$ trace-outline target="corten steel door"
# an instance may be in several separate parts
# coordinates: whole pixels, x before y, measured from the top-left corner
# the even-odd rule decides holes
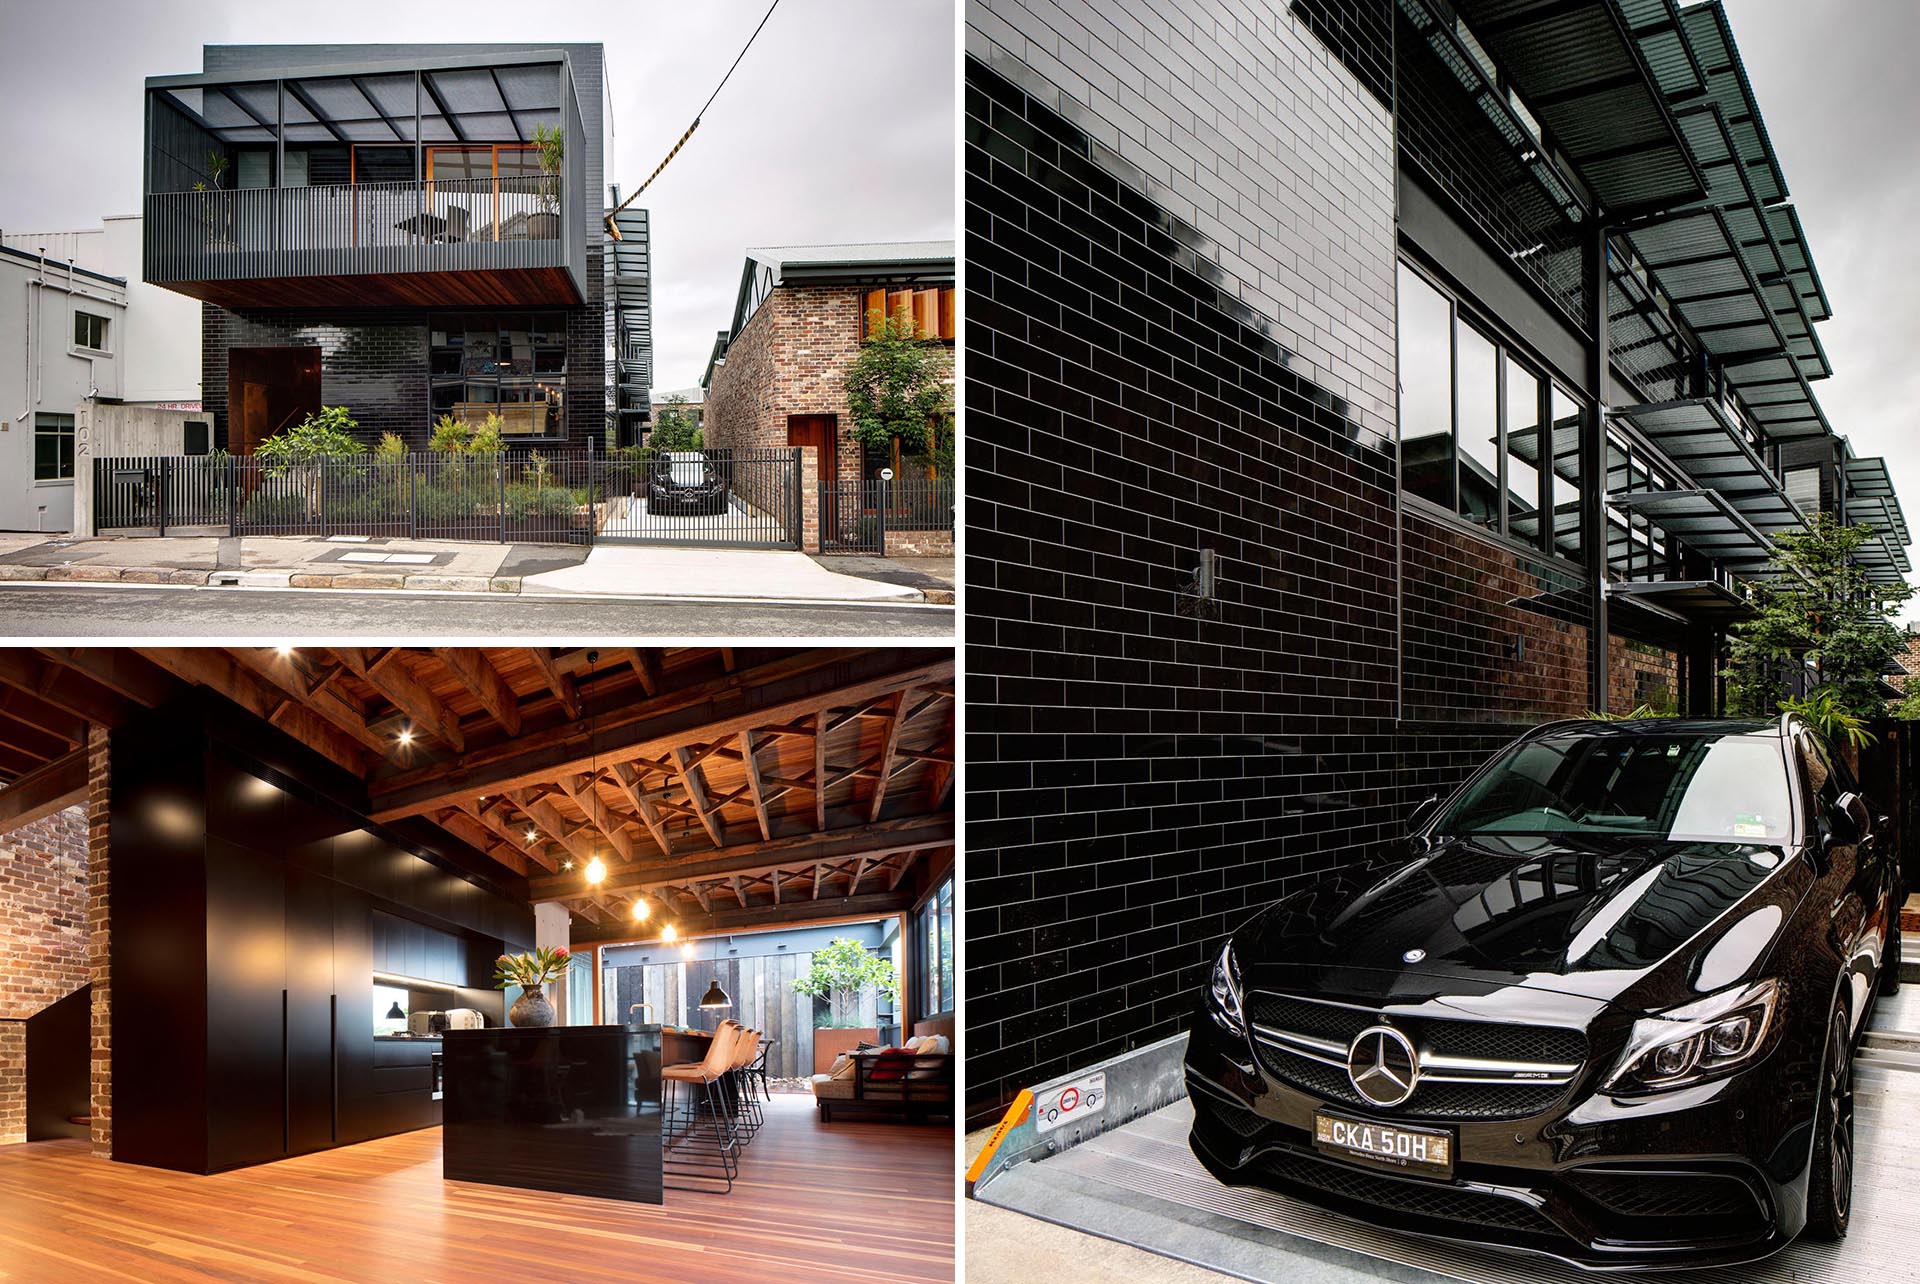
[[[838,449],[837,414],[797,414],[788,416],[788,445],[795,447],[813,446],[816,453],[821,511],[820,516],[822,533],[835,529],[838,523],[837,512]]]
[[[228,419],[230,448],[235,455],[251,455],[263,441],[321,410],[321,349],[313,346],[284,347],[238,347],[228,350]]]
[[[604,500],[596,541],[685,545],[798,549],[801,536],[800,451],[789,448],[715,448],[662,454],[643,460],[610,460],[599,466],[595,484]]]

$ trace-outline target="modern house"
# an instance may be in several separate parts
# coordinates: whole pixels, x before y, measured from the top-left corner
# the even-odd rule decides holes
[[[497,414],[509,444],[582,447],[603,440],[610,427],[643,415],[648,355],[645,211],[623,214],[619,240],[607,230],[604,163],[613,127],[600,45],[426,45],[206,46],[200,72],[149,78],[146,88],[144,279],[203,302],[203,402],[235,453],[243,453],[325,404],[347,406],[369,442],[390,431],[419,448],[440,416],[476,423]],[[616,335],[615,369],[608,370],[608,345]]]
[[[974,0],[966,29],[969,825],[968,1108],[988,1120],[1025,1088],[1181,1032],[1222,938],[1259,907],[1402,834],[1415,803],[1453,787],[1513,735],[1542,721],[1647,705],[1707,715],[1723,707],[1716,674],[1726,629],[1751,610],[1743,585],[1767,574],[1770,538],[1831,510],[1876,532],[1862,563],[1889,581],[1909,572],[1909,532],[1883,460],[1855,456],[1813,391],[1831,369],[1817,328],[1831,307],[1720,0],[1293,0],[1213,23],[1138,0],[1093,7]]]
[[[0,1223],[11,1274],[73,1279],[72,1262],[109,1260],[134,1277],[196,1276],[216,1254],[220,1271],[256,1281],[387,1277],[396,1253],[433,1261],[444,1279],[492,1280],[528,1271],[526,1238],[479,1229],[546,1190],[538,1250],[578,1277],[624,1278],[642,1257],[663,1278],[856,1275],[925,1282],[952,1280],[954,658],[951,649],[495,648],[240,648],[0,650]],[[834,1029],[795,983],[835,940],[898,969],[900,989],[854,994],[859,1031]],[[890,1048],[857,1058],[858,1110],[824,1116],[804,1081],[832,1038],[884,1034]],[[495,981],[502,956],[562,947],[543,1025],[535,992]]]
[[[690,388],[653,392],[652,405],[658,407],[677,400],[678,408],[695,429],[703,429],[705,425],[706,397],[706,387],[697,385]]]
[[[705,444],[710,448],[809,446],[816,450],[821,485],[872,479],[884,468],[901,469],[900,449],[866,450],[854,434],[844,384],[849,364],[866,336],[874,311],[893,316],[905,308],[921,337],[952,343],[955,336],[953,241],[774,247],[748,250],[730,328],[719,335],[703,378]]]

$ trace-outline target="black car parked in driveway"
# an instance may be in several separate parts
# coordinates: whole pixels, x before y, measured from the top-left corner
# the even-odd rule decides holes
[[[1278,901],[1235,932],[1219,955],[1189,1042],[1185,1074],[1195,1114],[1191,1148],[1221,1181],[1268,1187],[1381,1226],[1549,1255],[1598,1270],[1753,1261],[1802,1233],[1832,1239],[1846,1233],[1853,1168],[1852,1056],[1878,990],[1897,986],[1899,889],[1890,825],[1869,810],[1844,763],[1802,719],[1774,722],[1676,719],[1549,724],[1518,739],[1445,801],[1422,804],[1407,844]]]

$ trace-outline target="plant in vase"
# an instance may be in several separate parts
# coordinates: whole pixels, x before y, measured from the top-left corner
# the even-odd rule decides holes
[[[543,990],[546,984],[565,975],[570,965],[570,952],[564,947],[541,947],[530,953],[502,954],[496,961],[495,987],[501,989],[518,985],[523,991],[508,1013],[509,1022],[517,1028],[554,1026],[557,1012]]]
[[[527,234],[529,239],[548,240],[558,239],[560,220],[560,175],[564,162],[563,130],[559,127],[542,125],[535,128],[534,142],[539,154],[541,177],[536,188],[537,212],[528,217]]]

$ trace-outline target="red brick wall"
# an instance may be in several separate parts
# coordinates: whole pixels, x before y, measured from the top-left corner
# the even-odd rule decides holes
[[[853,433],[843,381],[859,345],[865,289],[859,286],[806,285],[777,287],[729,347],[724,364],[715,370],[706,398],[704,440],[709,447],[786,447],[788,417],[797,414],[833,414],[838,416],[839,477],[849,480],[858,478],[862,454]],[[946,350],[948,382],[952,381],[952,348]]]
[[[1621,638],[1610,638],[1608,693],[1610,712],[1617,715],[1629,714],[1638,704],[1648,704],[1658,712],[1678,712],[1680,705],[1677,658],[1674,653],[1662,650],[1649,650],[1631,645]]]
[[[25,1140],[25,1020],[88,982],[90,976],[87,914],[88,862],[86,811],[76,805],[0,837],[0,1145]]]

